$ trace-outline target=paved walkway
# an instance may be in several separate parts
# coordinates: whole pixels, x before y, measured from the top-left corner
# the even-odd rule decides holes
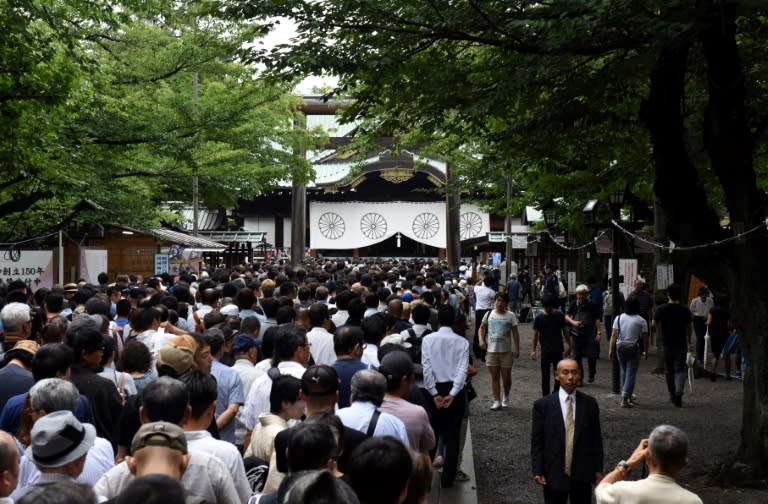
[[[466,440],[462,457],[461,470],[470,476],[470,480],[466,482],[456,482],[452,488],[446,489],[441,488],[440,481],[440,473],[435,469],[433,473],[432,489],[428,497],[427,504],[477,504],[477,492],[472,445],[471,426],[471,420],[467,427]]]

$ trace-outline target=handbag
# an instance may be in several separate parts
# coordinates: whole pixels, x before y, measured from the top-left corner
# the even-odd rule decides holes
[[[467,400],[468,402],[476,398],[478,395],[471,382],[467,382],[464,388],[466,392],[467,396]]]
[[[624,341],[620,340],[621,314],[619,317],[617,332],[617,337],[616,350],[618,355],[625,359],[630,359],[635,357],[638,350],[638,343],[629,341],[628,340]]]

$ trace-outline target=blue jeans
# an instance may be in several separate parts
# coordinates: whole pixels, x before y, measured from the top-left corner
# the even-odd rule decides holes
[[[634,387],[639,366],[640,356],[639,348],[635,353],[633,357],[626,358],[619,354],[618,357],[620,369],[620,381],[622,389],[622,397],[626,397],[631,398],[633,393]]]

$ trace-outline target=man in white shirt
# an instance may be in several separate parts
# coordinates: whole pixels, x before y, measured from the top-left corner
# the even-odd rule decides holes
[[[349,291],[345,290],[337,294],[335,299],[337,311],[331,318],[332,321],[337,328],[342,326],[346,323],[349,316],[348,305],[351,299],[354,295]]]
[[[314,303],[309,308],[309,319],[312,329],[306,334],[310,344],[310,351],[315,364],[320,365],[332,365],[336,359],[336,355],[334,349],[333,335],[328,330],[331,326],[331,322],[327,305],[319,303]]]
[[[22,497],[34,488],[46,486],[61,481],[74,481],[82,472],[89,449],[93,446],[96,436],[96,428],[89,424],[81,424],[71,411],[55,411],[36,420],[30,434],[30,444],[25,453],[26,458],[30,459],[37,467],[41,474],[36,482],[30,486],[23,489],[14,499]]]
[[[35,422],[43,418],[48,414],[61,411],[76,413],[80,396],[79,391],[70,381],[54,378],[40,380],[31,388],[29,394],[31,417]],[[114,466],[114,453],[111,443],[103,438],[95,437],[93,445],[88,451],[88,456],[79,475],[75,477],[75,481],[93,486],[101,476]],[[17,500],[24,492],[25,488],[33,485],[39,481],[41,474],[34,462],[26,456],[22,456],[20,460],[20,471],[18,475],[17,487],[12,497]]]
[[[701,504],[702,500],[695,494],[683,488],[675,482],[674,478],[687,464],[687,437],[683,431],[671,425],[659,425],[651,433],[648,439],[641,441],[629,459],[620,461],[614,470],[606,475],[594,490],[597,504],[625,503],[629,504],[646,502],[684,504]],[[647,478],[634,481],[623,481],[632,470],[643,462],[647,465],[649,473]]]
[[[141,444],[142,436],[148,436],[147,429],[153,432],[157,424],[173,424],[181,432],[179,425],[184,424],[190,413],[189,396],[185,385],[175,379],[168,377],[160,377],[148,384],[143,391],[143,403],[139,410],[140,419],[143,425],[134,437],[131,448],[131,455],[135,457],[137,448],[143,448],[147,444]],[[204,451],[190,451],[180,472],[180,480],[185,489],[192,495],[201,497],[208,502],[247,503],[247,499],[242,501],[235,487],[232,476],[227,467],[220,459]],[[144,475],[136,470],[136,466],[128,456],[126,460],[117,465],[102,476],[94,487],[95,494],[106,499],[111,499],[120,494],[134,478]]]
[[[392,436],[400,440],[406,446],[410,446],[406,428],[402,420],[392,415],[379,410],[384,398],[387,384],[386,378],[376,370],[366,369],[358,371],[352,378],[351,387],[351,403],[349,407],[337,410],[337,415],[345,426],[357,430],[370,436]]]
[[[224,463],[232,476],[236,490],[242,502],[246,502],[250,497],[251,491],[245,471],[243,459],[235,445],[226,441],[214,439],[207,429],[212,420],[216,406],[217,388],[216,380],[210,375],[198,371],[194,371],[183,375],[180,379],[186,386],[190,396],[190,413],[182,426],[186,437],[188,448],[193,451],[205,452],[218,458]]]
[[[706,323],[707,316],[714,305],[714,301],[706,287],[700,287],[698,290],[698,296],[692,299],[689,307],[693,318],[693,326],[696,337],[696,355],[698,362],[704,362],[704,345],[707,328]]]
[[[425,389],[433,399],[430,404],[432,428],[436,437],[442,436],[446,447],[445,463],[441,477],[441,486],[447,488],[453,485],[457,470],[461,424],[466,404],[466,395],[463,390],[466,382],[469,360],[469,343],[464,337],[454,333],[451,327],[455,320],[455,310],[449,305],[441,305],[438,312],[439,329],[422,339],[422,363]]]
[[[305,328],[290,324],[278,326],[274,352],[278,362],[276,369],[279,374],[286,374],[301,379],[308,365],[310,356],[310,347]],[[270,411],[270,395],[273,377],[269,375],[271,371],[259,377],[253,384],[245,402],[241,417],[246,429],[246,433],[244,441],[245,446],[249,446],[251,433],[259,421],[259,415]]]

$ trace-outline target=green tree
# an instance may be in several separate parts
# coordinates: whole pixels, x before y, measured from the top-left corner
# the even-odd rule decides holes
[[[9,41],[2,46],[8,53],[8,67],[19,78],[7,88],[38,97],[35,101],[12,97],[7,103],[16,120],[2,124],[9,131],[0,144],[4,168],[0,177],[0,226],[11,238],[32,236],[56,226],[83,198],[95,203],[75,218],[82,223],[114,222],[144,227],[175,219],[161,204],[168,201],[190,202],[193,176],[198,176],[201,201],[211,208],[235,206],[238,198],[249,198],[280,180],[309,177],[311,165],[299,154],[322,138],[317,133],[296,128],[298,100],[287,92],[288,85],[269,84],[257,77],[257,71],[236,58],[241,44],[260,34],[258,25],[228,22],[209,13],[204,2],[144,4],[140,11],[126,2],[124,15],[103,23],[94,13],[84,9],[69,23],[92,27],[64,34],[59,20],[54,26],[30,15],[26,29],[8,15],[8,21],[30,45],[25,49]],[[11,68],[14,60],[33,59],[28,65]],[[49,48],[47,54],[37,55],[37,46]],[[57,40],[58,44],[45,44],[44,36]]]
[[[751,0],[648,1],[634,0],[581,2],[409,0],[364,2],[354,0],[219,2],[235,18],[290,17],[299,27],[295,44],[255,53],[278,79],[303,74],[333,73],[340,77],[338,92],[355,99],[344,117],[363,122],[362,133],[393,135],[404,140],[437,141],[446,152],[467,152],[458,181],[486,186],[513,176],[526,203],[546,203],[561,197],[563,207],[577,210],[588,198],[600,198],[629,184],[639,204],[658,206],[660,236],[681,245],[713,244],[672,254],[680,276],[689,271],[706,280],[716,291],[731,296],[733,320],[741,334],[747,362],[742,442],[737,454],[759,474],[765,474],[768,463],[768,384],[762,379],[768,372],[768,335],[762,330],[768,323],[768,266],[761,256],[767,244],[765,179],[766,79],[765,55],[766,9],[764,3]],[[726,241],[739,229],[757,231],[739,241]],[[733,229],[722,228],[721,216],[729,215]]]

